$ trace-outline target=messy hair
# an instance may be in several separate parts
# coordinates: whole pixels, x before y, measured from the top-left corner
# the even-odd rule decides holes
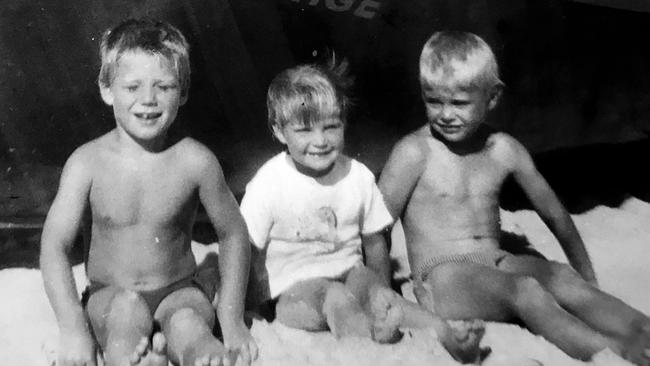
[[[189,89],[190,79],[189,45],[182,33],[175,27],[168,23],[149,19],[129,19],[104,32],[101,41],[100,47],[101,67],[98,78],[99,85],[105,88],[110,87],[114,79],[117,65],[122,55],[127,51],[140,50],[156,55],[160,55],[171,62],[176,72],[180,85],[181,95],[186,96]]]
[[[267,93],[268,127],[272,129],[274,125],[281,127],[291,121],[296,121],[308,126],[317,121],[332,116],[338,116],[344,122],[351,103],[348,92],[353,80],[348,73],[348,65],[347,61],[337,62],[334,56],[327,65],[312,64],[300,65],[283,71],[272,80]]]
[[[441,31],[433,34],[425,44],[421,53],[419,65],[420,71],[420,81],[422,86],[432,85],[444,80],[451,80],[455,83],[469,87],[474,87],[487,90],[496,86],[502,86],[504,82],[500,80],[498,66],[495,55],[488,44],[481,38],[473,33],[456,31]]]

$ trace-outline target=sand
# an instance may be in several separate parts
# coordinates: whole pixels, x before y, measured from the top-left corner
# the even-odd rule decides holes
[[[337,340],[327,332],[314,334],[287,328],[276,322],[270,323],[255,320],[251,331],[260,346],[260,356],[254,365],[370,365],[374,366],[395,365],[457,365],[438,343],[433,330],[406,330],[404,339],[395,345],[377,345],[368,340],[352,338]],[[601,288],[617,296],[645,313],[650,315],[650,294],[647,283],[650,279],[650,268],[647,264],[650,257],[650,204],[630,197],[618,207],[598,206],[591,210],[573,217],[592,257]],[[57,329],[53,313],[46,299],[39,270],[19,268],[0,270],[0,364],[7,366],[39,366],[53,364],[57,345]],[[508,365],[628,365],[623,360],[607,350],[600,353],[589,364],[572,359],[548,342],[515,325],[494,323],[488,323],[483,344],[491,347],[493,351],[483,364],[487,366]],[[503,230],[524,235],[541,252],[549,258],[561,261],[566,261],[559,246],[551,234],[534,212],[524,210],[515,212],[502,211]],[[408,272],[403,247],[397,240],[391,254],[402,265],[398,275],[404,276]],[[194,243],[193,248],[199,261],[215,246]],[[75,266],[74,271],[79,291],[86,285],[82,266]],[[412,297],[408,284],[404,288],[406,297]]]

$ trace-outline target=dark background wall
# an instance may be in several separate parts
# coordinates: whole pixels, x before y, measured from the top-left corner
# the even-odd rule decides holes
[[[628,193],[647,199],[650,186],[645,173],[650,125],[650,54],[645,37],[650,33],[650,10],[643,2],[600,0],[320,0],[92,0],[86,1],[4,0],[0,12],[0,222],[20,222],[38,227],[57,187],[59,169],[75,147],[110,130],[114,125],[111,110],[102,104],[96,85],[98,40],[103,30],[124,18],[146,16],[168,20],[183,30],[192,45],[192,85],[189,102],[182,108],[176,126],[206,144],[220,157],[233,192],[240,194],[256,169],[280,147],[273,143],[265,126],[265,91],[274,74],[298,63],[320,61],[329,51],[348,59],[356,79],[355,102],[346,137],[348,152],[379,173],[394,141],[424,122],[417,80],[417,62],[421,46],[432,32],[443,29],[461,29],[476,32],[494,46],[507,87],[502,103],[490,122],[521,140],[534,154],[544,174],[574,212],[602,200],[615,204]],[[521,207],[522,202],[515,189],[508,189],[511,207]]]

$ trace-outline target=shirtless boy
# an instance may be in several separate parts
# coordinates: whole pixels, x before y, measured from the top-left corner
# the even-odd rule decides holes
[[[263,291],[276,306],[277,319],[287,326],[312,331],[330,330],[338,337],[354,336],[369,338],[382,343],[398,341],[400,326],[434,326],[442,343],[453,357],[465,362],[473,362],[480,356],[478,344],[484,332],[483,322],[466,322],[458,329],[453,329],[438,317],[414,303],[408,302],[390,288],[390,271],[384,231],[394,222],[384,203],[372,173],[361,163],[343,154],[346,113],[349,103],[345,91],[348,83],[344,63],[338,66],[302,65],[283,71],[273,80],[268,91],[269,126],[275,136],[287,149],[266,162],[247,186],[241,207],[254,246],[253,277],[261,280]]]
[[[250,252],[246,229],[235,200],[225,181],[219,162],[206,146],[190,138],[170,139],[168,133],[179,108],[187,99],[190,77],[188,43],[177,29],[166,23],[149,20],[128,20],[103,34],[100,51],[102,64],[99,79],[100,96],[113,110],[117,126],[106,134],[79,147],[69,158],[64,167],[58,192],[47,216],[42,236],[41,266],[46,290],[57,319],[60,331],[59,365],[97,365],[96,342],[106,365],[167,365],[168,360],[181,365],[216,365],[234,362],[234,353],[244,365],[256,356],[257,347],[243,321],[243,307]],[[203,205],[218,235],[220,242],[219,268],[221,284],[218,288],[216,276],[209,277],[199,272],[190,245],[193,224],[199,203]],[[90,283],[82,302],[78,299],[68,254],[78,233],[87,224],[91,236],[85,253],[86,272]],[[216,287],[220,290],[216,312],[224,337],[225,346],[211,333],[216,319],[212,303]]]
[[[597,288],[593,269],[582,241],[569,215],[545,180],[536,169],[527,150],[511,136],[494,130],[484,124],[488,114],[497,104],[503,85],[499,78],[497,63],[489,46],[477,35],[461,32],[437,32],[426,42],[420,58],[420,80],[428,123],[400,140],[394,148],[382,173],[379,184],[392,216],[402,218],[410,264],[413,271],[418,301],[433,309],[443,318],[452,319],[478,318],[494,321],[521,320],[534,332],[543,336],[573,357],[585,360],[606,347],[638,365],[650,364],[650,321],[647,316]],[[559,241],[572,267],[530,255],[513,255],[500,249],[499,194],[504,182],[510,175],[521,186],[538,213]]]

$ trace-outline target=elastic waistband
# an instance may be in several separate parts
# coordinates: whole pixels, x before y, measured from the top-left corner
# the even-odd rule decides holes
[[[510,254],[508,252],[498,249],[491,250],[486,250],[482,251],[447,255],[432,257],[424,261],[413,273],[416,279],[424,281],[433,268],[445,263],[471,263],[484,265],[494,267],[506,256]]]

